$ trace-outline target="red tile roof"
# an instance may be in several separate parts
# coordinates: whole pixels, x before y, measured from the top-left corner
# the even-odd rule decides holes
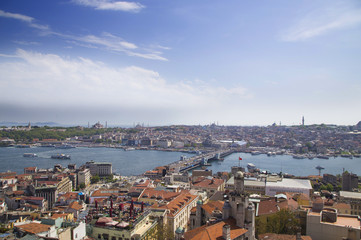
[[[32,223],[15,226],[18,228],[26,232],[33,233],[31,234],[36,234],[48,231],[49,230],[51,226],[43,224],[37,223],[32,222]]]
[[[197,187],[208,188],[217,188],[224,183],[224,180],[222,179],[212,178],[214,179],[204,179],[201,181],[193,184],[193,186]]]
[[[184,238],[185,236],[185,240],[220,240],[224,238],[222,236],[223,232],[223,227],[225,224],[229,224],[231,228],[230,235],[231,239],[234,239],[243,235],[249,230],[241,228],[240,228],[236,226],[236,221],[232,218],[229,219],[224,221],[222,221],[217,223],[209,226],[205,225],[202,226],[189,231],[185,233]]]

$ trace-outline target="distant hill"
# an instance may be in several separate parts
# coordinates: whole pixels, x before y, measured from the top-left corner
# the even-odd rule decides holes
[[[65,125],[61,124],[54,122],[30,122],[32,126],[63,126]],[[2,121],[1,123],[0,121],[0,126],[5,126],[9,127],[14,126],[27,126],[29,122],[22,123],[20,122],[12,122]]]

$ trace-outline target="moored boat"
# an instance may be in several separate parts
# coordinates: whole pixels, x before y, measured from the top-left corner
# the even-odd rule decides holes
[[[33,153],[25,153],[24,152],[23,157],[37,157],[37,154]]]
[[[56,159],[70,159],[71,158],[70,155],[62,154],[55,154],[57,155],[52,155],[51,158]]]

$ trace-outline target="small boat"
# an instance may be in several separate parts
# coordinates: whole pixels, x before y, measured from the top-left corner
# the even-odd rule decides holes
[[[60,154],[55,154],[57,155],[52,155],[51,158],[56,159],[70,159],[71,158],[70,155]]]
[[[130,147],[128,148],[124,148],[124,151],[134,151],[136,149],[134,148]]]
[[[37,154],[33,153],[25,153],[24,152],[23,157],[37,157]]]
[[[303,159],[306,158],[302,155],[293,155],[293,158],[296,159]]]
[[[258,155],[263,154],[259,151],[253,151],[252,150],[251,155]]]
[[[317,158],[324,159],[329,159],[329,157],[324,155],[318,155]]]

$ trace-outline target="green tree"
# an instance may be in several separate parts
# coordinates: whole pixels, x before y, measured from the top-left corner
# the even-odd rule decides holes
[[[100,177],[97,175],[91,177],[91,182],[92,184],[96,183],[100,181]]]
[[[267,222],[266,231],[271,233],[284,234],[289,234],[293,235],[297,233],[299,231],[300,227],[300,221],[296,217],[290,210],[286,209],[281,210],[275,214],[269,217],[268,216]]]
[[[334,189],[332,184],[328,183],[326,186],[327,190],[330,192],[332,192]]]
[[[85,183],[81,183],[79,186],[79,189],[84,189],[86,187]]]

